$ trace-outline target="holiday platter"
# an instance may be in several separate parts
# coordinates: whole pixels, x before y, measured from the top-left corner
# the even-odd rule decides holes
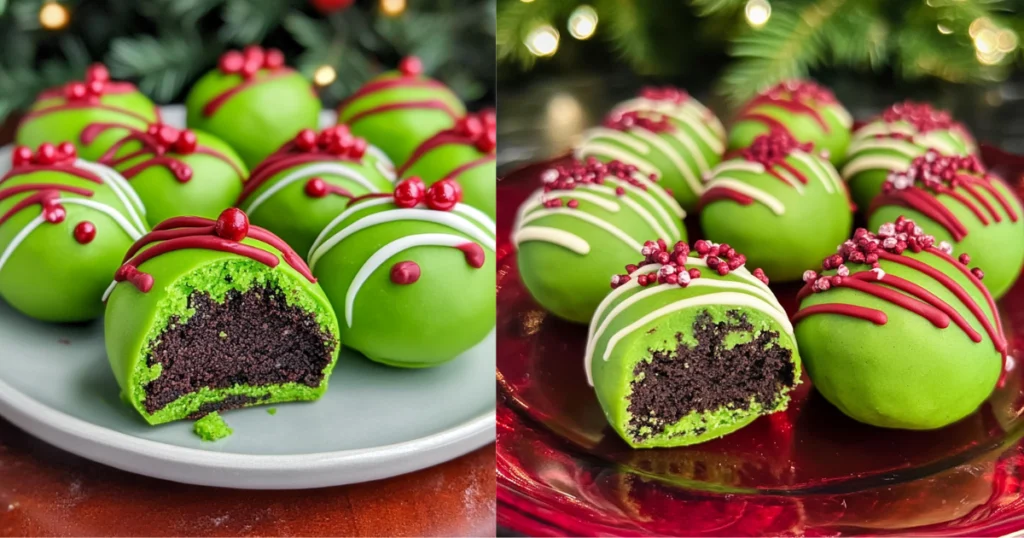
[[[503,175],[498,188],[498,526],[526,535],[710,535],[871,534],[1004,535],[1020,529],[1024,508],[1018,477],[1024,446],[1022,379],[1018,364],[1024,327],[1020,196],[1024,159],[973,140],[962,125],[927,103],[901,101],[854,121],[828,89],[802,80],[766,89],[725,123],[679,88],[650,88],[609,108],[601,126],[586,130],[570,155],[523,166]],[[994,235],[987,247],[967,244]]]
[[[442,463],[494,440],[494,389],[486,382],[494,368],[493,295],[494,225],[486,210],[463,203],[464,196],[479,200],[479,169],[492,165],[494,124],[491,112],[469,113],[445,85],[426,76],[415,57],[368,83],[341,107],[353,115],[339,125],[336,112],[322,109],[310,83],[286,66],[279,50],[251,47],[229,52],[192,89],[185,105],[155,107],[129,83],[112,80],[103,65],[90,66],[83,80],[43,93],[18,126],[15,143],[0,150],[0,415],[27,432],[67,451],[128,471],[181,482],[223,487],[272,489],[322,487],[384,478]],[[398,169],[410,156],[387,153],[368,138],[407,142],[423,164],[415,175]],[[410,115],[429,118],[431,127],[372,132]],[[264,105],[286,100],[293,109]]]

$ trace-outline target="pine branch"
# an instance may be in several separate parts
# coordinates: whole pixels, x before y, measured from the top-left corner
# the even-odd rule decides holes
[[[224,25],[220,32],[220,38],[226,42],[242,46],[262,42],[266,36],[288,12],[292,5],[301,6],[298,0],[227,0],[223,15]]]
[[[605,34],[619,54],[627,60],[634,69],[641,74],[653,74],[658,72],[658,45],[651,40],[652,33],[646,26],[644,20],[644,6],[639,5],[639,0],[601,0],[598,5],[602,13],[611,14],[601,19],[605,26]]]
[[[713,15],[730,17],[743,10],[748,0],[691,0],[691,4],[695,8],[698,15],[704,17]]]
[[[194,35],[184,35],[166,36],[159,39],[148,35],[133,37],[122,37],[113,41],[106,62],[114,77],[138,80],[138,88],[159,103],[168,102],[181,92],[189,81],[212,61],[211,54],[216,51],[207,50],[200,38]]]

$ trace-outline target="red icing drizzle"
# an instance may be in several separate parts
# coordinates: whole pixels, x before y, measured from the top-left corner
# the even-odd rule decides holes
[[[223,75],[237,75],[242,79],[241,83],[228,89],[212,99],[204,106],[202,111],[204,116],[211,116],[229,100],[240,92],[259,83],[289,75],[295,72],[284,65],[284,54],[278,49],[264,49],[258,46],[252,45],[240,51],[234,50],[228,51],[222,55],[219,61],[218,68]]]
[[[796,323],[807,317],[817,314],[834,314],[857,318],[872,322],[877,325],[885,325],[889,319],[883,311],[854,305],[838,303],[833,304],[820,304],[802,308],[792,317],[792,321]]]
[[[485,259],[485,254],[483,249],[479,244],[472,242],[468,242],[455,247],[464,253],[466,261],[472,268],[480,268],[484,265]]]
[[[412,261],[402,261],[393,265],[390,272],[390,280],[396,284],[405,285],[415,283],[420,278],[421,270],[418,264]]]
[[[398,76],[371,82],[346,99],[342,101],[338,108],[339,116],[343,116],[346,109],[357,99],[380,92],[398,88],[418,88],[447,90],[446,86],[436,81],[422,76],[422,63],[417,57],[406,57],[399,63]],[[457,120],[459,115],[447,103],[439,99],[428,99],[424,100],[389,103],[359,112],[345,120],[345,124],[352,124],[366,117],[376,114],[395,110],[414,109],[439,110],[447,113],[453,120]]]
[[[231,253],[246,257],[273,268],[278,266],[279,258],[275,253],[239,242],[246,237],[265,243],[281,252],[285,262],[311,282],[316,282],[307,265],[284,241],[266,230],[248,224],[248,219],[240,209],[230,208],[223,212],[217,221],[198,217],[178,217],[167,220],[154,227],[153,231],[140,239],[130,248],[115,276],[117,282],[129,281],[144,293],[152,289],[153,281],[151,276],[137,270],[140,265],[162,254],[183,249],[204,249]],[[143,248],[155,242],[160,242],[142,252]]]
[[[338,109],[341,112],[357,99],[376,93],[392,89],[405,88],[412,88],[435,89],[447,91],[447,87],[443,84],[435,80],[424,78],[397,77],[369,82],[354,93],[340,102]]]
[[[478,161],[486,162],[494,160],[496,147],[496,117],[493,110],[488,109],[476,114],[471,114],[458,120],[453,128],[439,132],[425,141],[412,153],[407,162],[396,171],[399,176],[404,175],[417,161],[436,148],[446,145],[463,145],[475,147],[478,151],[488,155]],[[444,177],[456,177],[458,174],[450,173]]]
[[[13,169],[0,180],[0,185],[9,178],[39,171],[57,171],[67,173],[98,184],[102,184],[102,180],[94,175],[72,166],[76,159],[75,147],[67,142],[56,147],[51,144],[42,144],[37,152],[33,153],[29,148],[22,146],[16,147],[12,154]],[[66,215],[65,209],[57,202],[62,192],[75,194],[85,197],[93,197],[94,191],[69,185],[46,183],[36,184],[26,184],[0,189],[0,202],[18,194],[34,193],[17,202],[6,212],[0,216],[0,226],[6,222],[19,212],[33,205],[40,205],[44,219],[51,223],[58,223],[63,221]]]
[[[204,105],[202,111],[203,115],[207,117],[211,116],[228,101],[239,93],[257,84],[289,75],[294,72],[290,69],[282,67],[261,77],[244,80],[239,84],[228,89],[216,96]]]
[[[233,169],[240,180],[244,180],[246,175],[236,162],[226,155],[207,146],[200,146],[195,143],[195,135],[189,130],[180,131],[170,126],[156,124],[150,125],[146,132],[130,127],[108,123],[98,123],[90,125],[83,130],[80,137],[83,144],[89,144],[104,132],[113,128],[123,128],[128,130],[129,134],[117,142],[99,158],[99,162],[111,167],[116,167],[146,154],[150,157],[120,172],[128,180],[152,166],[162,166],[172,173],[179,182],[188,182],[193,176],[192,168],[170,154],[186,155],[191,154],[199,154],[211,156],[227,164]],[[115,156],[124,146],[133,141],[142,143],[142,148],[121,157]]]
[[[746,206],[754,204],[754,199],[733,189],[719,186],[715,186],[705,191],[702,195],[698,203],[702,207],[714,201],[721,200],[730,200]]]
[[[759,121],[768,125],[773,129],[778,127],[786,129],[779,121],[765,114],[751,111],[755,108],[763,105],[781,108],[790,112],[809,116],[813,118],[826,133],[830,132],[830,127],[816,107],[824,105],[833,105],[837,102],[832,92],[810,81],[788,81],[779,84],[761,93],[747,104],[738,114],[739,121],[748,120]]]
[[[385,104],[362,111],[347,119],[346,123],[351,125],[365,118],[377,114],[397,110],[415,109],[430,110],[437,110],[445,113],[454,120],[458,120],[458,113],[451,108],[448,104],[440,100],[420,100],[418,101],[410,101],[391,103]]]

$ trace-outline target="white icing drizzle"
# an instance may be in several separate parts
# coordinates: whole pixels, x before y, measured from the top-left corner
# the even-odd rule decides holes
[[[585,240],[574,234],[560,229],[542,226],[533,226],[521,229],[514,233],[513,238],[514,244],[518,246],[523,243],[531,241],[546,242],[558,245],[580,255],[587,255],[590,251],[590,246]]]
[[[848,179],[857,174],[864,171],[876,169],[893,170],[903,170],[910,164],[907,159],[899,157],[883,155],[860,155],[849,161],[844,167],[841,173],[843,177]]]
[[[394,183],[397,178],[396,172],[396,168],[388,156],[381,150],[377,147],[371,144],[367,144],[366,152],[373,156],[376,160],[375,167],[381,174],[391,182]]]
[[[705,294],[680,300],[657,309],[649,313],[612,335],[606,344],[602,359],[607,361],[620,341],[649,323],[662,317],[687,308],[699,306],[732,306],[749,308],[762,312],[778,323],[789,336],[793,338],[792,326],[785,312],[776,307],[778,301],[767,301],[761,296],[733,291],[724,291]],[[611,312],[592,337],[593,342],[585,358],[585,367],[589,384],[593,385],[592,369],[593,355],[596,350],[596,343],[601,337],[608,324],[608,319],[622,312],[623,308]],[[688,285],[752,291],[741,283],[710,279],[695,279]],[[681,287],[670,285],[660,285],[656,288],[645,290],[622,302],[625,303],[632,300],[631,304],[657,292],[659,287],[665,287],[664,292]],[[644,297],[634,298],[645,293]]]
[[[588,156],[605,157],[625,163],[634,165],[638,170],[646,175],[654,175],[661,178],[661,171],[645,160],[618,147],[603,143],[597,142],[591,142],[587,144],[579,146],[575,152],[576,158],[583,159]]]
[[[406,236],[390,242],[377,251],[364,263],[356,274],[347,291],[345,301],[345,320],[349,328],[353,323],[353,316],[354,302],[361,287],[372,274],[391,257],[408,249],[421,246],[432,246],[455,247],[472,242],[465,237],[451,234],[430,233]]]
[[[343,177],[361,185],[371,193],[377,193],[382,192],[364,175],[349,165],[340,163],[317,163],[294,170],[284,177],[277,181],[246,205],[243,209],[246,213],[253,213],[265,202],[280,191],[295,182],[315,176],[328,174]]]
[[[917,130],[909,124],[904,122],[887,123],[883,122],[873,122],[863,126],[854,133],[853,138],[857,139],[879,135],[901,134],[906,135],[912,135],[917,134]]]
[[[75,166],[91,172],[113,190],[115,194],[136,226],[140,229],[145,230],[146,226],[142,217],[146,214],[146,209],[139,196],[120,173],[111,168],[101,164],[79,159],[75,161]]]
[[[852,116],[845,108],[838,104],[834,104],[824,107],[825,112],[832,114],[842,126],[848,129],[853,125],[853,120]]]
[[[722,162],[710,171],[708,175],[712,177],[725,172],[736,171],[741,171],[753,173],[762,173],[766,171],[765,166],[761,163],[744,159],[731,159]]]
[[[786,183],[795,190],[798,194],[803,195],[805,190],[804,184],[784,167],[778,166],[780,167],[773,167],[773,171]]]
[[[962,154],[964,150],[956,147],[952,143],[948,138],[947,133],[940,131],[931,131],[914,136],[915,141],[926,148],[933,148],[946,155],[957,155]]]
[[[653,146],[658,148],[672,163],[690,187],[692,191],[699,195],[702,188],[702,184],[697,174],[692,171],[677,151],[672,146],[652,132],[645,129],[632,129],[630,133],[646,141]],[[692,140],[687,139],[684,143],[687,149],[696,160],[698,167],[698,172],[703,173],[709,169],[709,165],[701,152],[694,144]]]
[[[628,196],[624,196],[620,198],[624,204],[638,214],[654,231],[657,237],[665,238],[676,237],[681,237],[681,231],[675,223],[670,223],[671,232],[661,226],[654,214],[644,206],[638,203]],[[615,192],[612,188],[604,186],[594,186],[591,188],[599,188],[606,192],[612,196],[616,196]],[[652,199],[648,203],[653,203],[656,208],[658,207],[657,202]],[[635,189],[640,192],[645,192],[641,189]]]
[[[528,223],[552,215],[561,215],[581,220],[589,223],[606,231],[623,242],[629,248],[634,251],[638,251],[642,249],[642,244],[634,239],[621,229],[608,222],[586,212],[565,208],[545,208],[534,212],[524,216],[520,223],[524,229]]]
[[[668,205],[679,219],[683,219],[686,213],[676,200],[662,187],[655,181],[641,174],[635,174],[631,177],[646,185],[648,191],[653,191]],[[630,187],[636,190],[646,193],[643,189],[640,189],[626,182],[620,182],[628,191]],[[605,180],[615,182],[618,179],[609,177]]]
[[[326,237],[333,227],[347,218],[354,213],[370,207],[392,203],[395,201],[391,198],[371,198],[355,204],[351,204],[346,209],[327,224],[315,240],[311,247],[308,257],[317,249],[319,245]]]
[[[346,238],[362,230],[385,223],[411,220],[425,222],[431,222],[447,226],[467,235],[490,250],[495,250],[496,246],[494,238],[464,218],[449,212],[418,208],[387,210],[370,214],[355,221],[333,235],[319,246],[310,256],[309,263],[311,271],[321,257]]]
[[[783,215],[785,212],[785,207],[783,203],[763,189],[760,189],[737,179],[725,177],[720,177],[712,180],[707,186],[708,190],[717,187],[721,187],[741,193],[759,202],[768,207],[771,211],[777,215]]]
[[[597,139],[603,138],[610,139],[623,145],[641,155],[649,154],[650,148],[642,142],[629,135],[632,133],[601,127],[595,127],[587,131],[584,138],[579,145],[582,147]]]
[[[724,141],[726,134],[724,127],[718,118],[712,114],[708,109],[693,99],[687,99],[680,106],[668,101],[653,100],[638,97],[619,104],[612,111],[613,115],[634,111],[649,111],[664,115],[680,122],[693,129],[694,133],[715,153],[720,154],[725,150]],[[678,130],[673,131],[673,135],[682,142],[682,137],[689,139],[688,135]]]
[[[119,283],[118,281],[113,280],[110,285],[106,289],[103,295],[102,294],[101,302],[107,302],[107,301],[114,290]]]
[[[912,157],[923,153],[923,148],[907,140],[896,138],[876,138],[872,137],[859,140],[850,145],[849,152],[852,155],[861,152],[875,149],[890,150]]]
[[[790,153],[790,156],[801,162],[805,167],[809,168],[813,175],[821,182],[828,193],[842,192],[844,188],[843,182],[838,176],[831,164],[824,160],[802,151],[797,150]]]

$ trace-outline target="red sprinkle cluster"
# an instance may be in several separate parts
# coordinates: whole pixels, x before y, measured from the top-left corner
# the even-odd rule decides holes
[[[574,160],[572,164],[559,166],[545,171],[541,176],[545,193],[557,190],[571,190],[580,185],[591,184],[603,184],[606,177],[610,176],[643,190],[647,190],[647,185],[635,177],[637,170],[636,166],[616,161],[603,163],[592,157],[587,157],[585,161]],[[560,198],[552,198],[543,202],[544,206],[550,208],[560,207],[564,204]],[[616,186],[616,194],[621,197],[627,193],[623,186]],[[578,201],[570,200],[566,205],[571,208],[578,208]],[[656,177],[652,175],[649,179],[656,181]]]
[[[765,91],[761,95],[774,99],[799,101],[803,103],[818,104],[831,104],[837,102],[835,96],[830,90],[811,81],[805,80],[789,80],[778,84]]]
[[[70,101],[89,101],[94,100],[101,96],[105,93],[110,82],[110,77],[108,69],[102,64],[97,63],[90,66],[86,71],[84,81],[77,81],[67,84],[64,88],[65,97]]]
[[[763,164],[768,168],[784,160],[793,150],[810,151],[813,146],[809,143],[799,143],[787,130],[779,129],[774,129],[769,132],[755,138],[751,145],[742,151],[742,155],[746,160]]]
[[[631,274],[636,272],[645,266],[657,264],[662,266],[657,270],[635,276],[639,285],[644,286],[659,284],[667,284],[685,287],[694,279],[701,277],[701,271],[697,268],[687,268],[686,263],[692,260],[690,247],[684,242],[677,242],[670,250],[665,240],[659,239],[655,241],[646,241],[641,251],[644,259],[637,263],[625,266],[626,274],[614,275],[611,280],[611,288],[616,288],[632,280]],[[746,258],[727,244],[718,245],[704,240],[699,240],[694,243],[693,251],[699,255],[697,259],[704,259],[707,267],[724,276],[744,265]],[[756,268],[752,274],[767,285],[769,281],[762,269]]]
[[[607,117],[603,123],[604,127],[620,131],[626,131],[635,127],[641,128],[656,133],[673,131],[674,127],[670,122],[667,116],[649,112],[643,113],[639,111],[629,111]]]
[[[455,133],[470,140],[479,151],[490,154],[495,152],[497,144],[496,139],[496,115],[494,109],[486,109],[474,114],[470,114],[458,120],[453,128]]]
[[[250,79],[262,69],[277,70],[285,65],[285,57],[281,51],[273,48],[267,49],[254,45],[246,46],[242,51],[234,50],[228,51],[221,56],[218,66],[223,75],[238,74],[246,80]]]
[[[423,71],[422,61],[418,57],[410,56],[402,59],[398,66],[399,72],[406,77],[413,77],[421,75]]]
[[[949,129],[961,126],[953,120],[951,115],[946,111],[934,109],[930,104],[907,100],[903,102],[892,105],[882,113],[881,119],[888,123],[903,121],[911,124],[920,132],[942,129]]]
[[[346,125],[339,125],[322,130],[319,134],[310,129],[304,129],[297,134],[293,140],[294,147],[301,152],[310,153],[326,153],[337,157],[360,161],[367,150],[367,143],[365,139],[354,136]]]
[[[152,124],[147,129],[146,133],[149,138],[148,142],[154,152],[158,155],[171,151],[180,154],[186,155],[195,152],[197,145],[197,139],[195,133],[189,129],[180,130],[170,125],[156,124]]]
[[[411,208],[423,203],[430,209],[442,211],[451,211],[463,198],[461,186],[454,179],[446,179],[436,182],[427,189],[420,177],[410,177],[397,184],[394,193],[395,204],[399,207],[406,208]]]
[[[944,186],[957,187],[960,181],[958,177],[961,172],[976,174],[984,174],[985,170],[982,164],[976,157],[971,155],[959,156],[943,156],[933,149],[929,149],[925,154],[914,159],[908,169],[904,172],[891,171],[883,185],[883,192],[888,193],[909,188],[917,183],[936,191]]]
[[[685,91],[671,86],[659,87],[648,86],[641,89],[640,93],[640,97],[651,100],[660,101],[668,101],[680,106],[690,98],[689,94]]]
[[[29,147],[23,146],[19,146],[15,148],[12,154],[12,163],[13,167],[36,165],[46,166],[53,165],[72,165],[77,158],[77,152],[75,146],[69,142],[64,142],[55,146],[49,143],[42,143],[34,153]]]

